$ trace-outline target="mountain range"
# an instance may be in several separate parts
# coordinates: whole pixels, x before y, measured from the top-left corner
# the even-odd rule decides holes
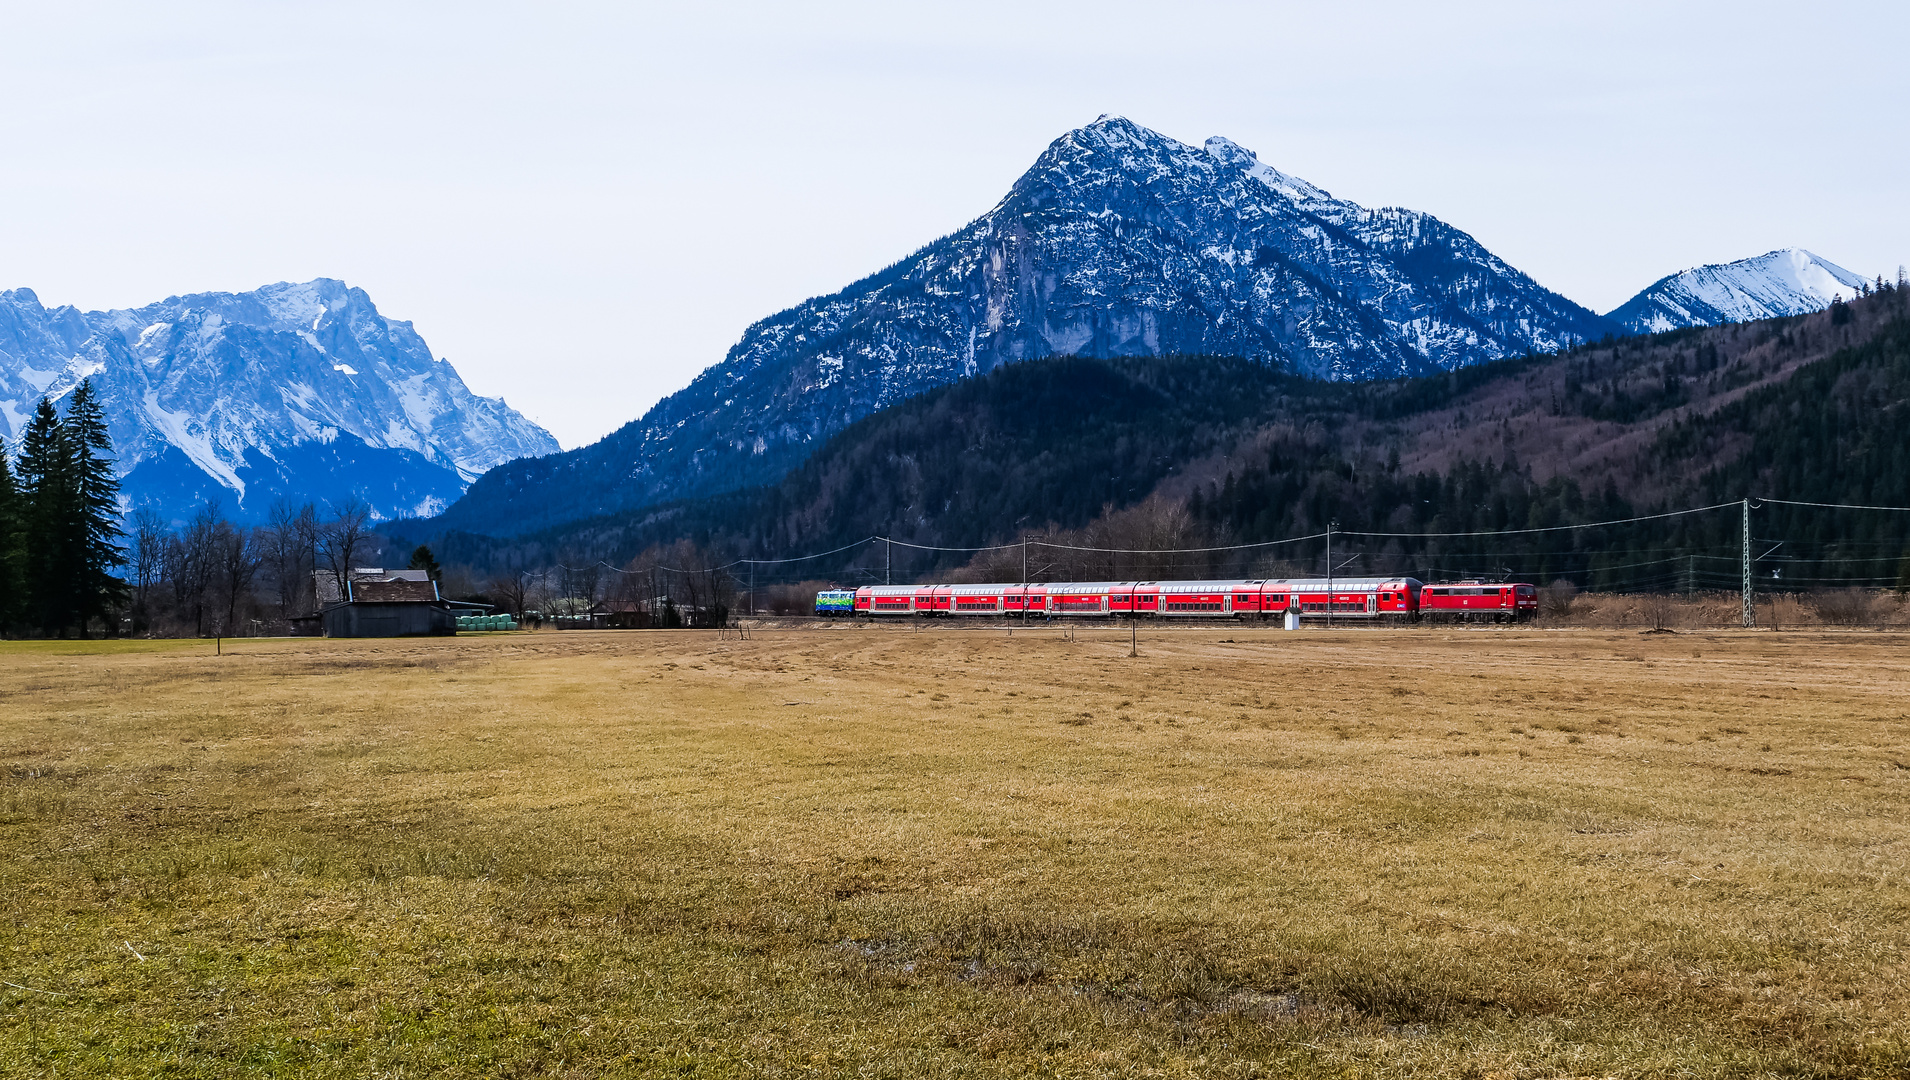
[[[12,444],[41,396],[64,397],[83,377],[92,379],[106,409],[127,502],[178,521],[211,498],[240,520],[259,519],[276,498],[324,503],[357,496],[380,518],[431,515],[459,497],[470,480],[511,459],[555,453],[559,444],[545,431],[497,399],[474,396],[448,362],[436,359],[410,323],[382,316],[365,292],[333,279],[279,284],[244,293],[204,293],[170,298],[141,308],[85,312],[66,306],[46,308],[28,288],[0,292],[0,436]]]
[[[1052,357],[1232,356],[1290,376],[1341,383],[1419,376],[1517,356],[1556,353],[1593,340],[1813,311],[1864,289],[1861,277],[1798,248],[1670,275],[1603,317],[1541,286],[1453,226],[1414,210],[1362,207],[1259,161],[1256,153],[1218,136],[1197,147],[1113,117],[1059,137],[988,213],[870,277],[752,324],[721,362],[617,432],[570,452],[500,400],[475,397],[407,323],[382,317],[366,293],[330,279],[172,298],[143,308],[100,312],[44,307],[29,289],[0,293],[0,437],[15,441],[34,400],[93,377],[107,406],[129,501],[179,518],[212,497],[242,518],[259,516],[273,499],[365,498],[380,518],[439,516],[435,528],[508,534],[775,482],[850,424],[936,388],[1016,362]]]
[[[1821,309],[1839,288],[1853,296],[1856,275],[1795,249],[1668,277],[1604,317],[1544,288],[1458,229],[1412,209],[1368,209],[1261,162],[1255,153],[1219,136],[1195,147],[1119,118],[1104,118],[1058,138],[988,213],[868,278],[755,323],[721,361],[641,417],[596,443],[548,458],[512,462],[483,476],[437,523],[441,528],[510,533],[772,482],[849,424],[926,391],[1013,362],[1052,356],[1235,356],[1295,375],[1333,382],[1421,375],[1519,355],[1550,353],[1604,337]]]
[[[1665,588],[1664,575],[1703,573],[1710,586],[1731,583],[1741,520],[1735,512],[1644,522],[1629,530],[1558,534],[1547,528],[1756,497],[1910,506],[1910,289],[1892,287],[1823,312],[1616,339],[1407,379],[1326,383],[1235,357],[1053,358],[1018,363],[929,391],[849,425],[775,483],[497,537],[441,529],[438,522],[393,522],[400,546],[427,541],[442,559],[476,571],[631,562],[695,565],[676,543],[689,539],[722,560],[824,553],[820,557],[757,567],[762,584],[809,579],[864,583],[956,574],[976,547],[1045,539],[1027,573],[1088,581],[1135,577],[1266,576],[1319,570],[1320,544],[1255,548],[1167,566],[1137,556],[1108,562],[1079,552],[1262,544],[1336,529],[1386,534],[1351,537],[1340,556],[1369,558],[1368,571],[1398,573],[1397,556],[1438,557],[1420,566],[1449,578],[1504,572],[1513,553],[1533,556],[1520,573],[1629,587]],[[1814,512],[1773,503],[1758,509],[1757,536],[1785,539],[1785,577],[1805,587],[1890,578],[1910,562],[1898,515]],[[981,555],[980,580],[1021,580],[1019,548]],[[1484,544],[1467,530],[1540,529]]]
[[[446,517],[449,527],[484,528],[506,520],[516,529],[771,481],[856,419],[943,384],[1011,362],[1050,356],[1234,355],[1318,379],[1353,380],[1417,374],[1530,352],[1547,352],[1620,330],[1616,324],[1544,288],[1450,225],[1414,210],[1364,208],[1259,162],[1254,153],[1220,137],[1194,147],[1119,118],[1104,118],[1058,138],[987,214],[868,278],[755,323],[723,360],[639,419],[590,446],[539,461],[519,461],[482,477]]]

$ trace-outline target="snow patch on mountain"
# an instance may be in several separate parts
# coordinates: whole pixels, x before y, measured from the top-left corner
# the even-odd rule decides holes
[[[1662,278],[1608,315],[1633,333],[1656,333],[1680,328],[1789,316],[1821,310],[1837,299],[1852,300],[1865,284],[1865,278],[1801,248],[1785,248],[1736,262],[1698,267]]]

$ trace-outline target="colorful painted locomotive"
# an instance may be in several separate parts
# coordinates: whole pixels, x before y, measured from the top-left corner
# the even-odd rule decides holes
[[[856,594],[854,590],[826,590],[818,593],[815,600],[814,615],[821,617],[838,617],[853,616],[856,612],[855,604]]]

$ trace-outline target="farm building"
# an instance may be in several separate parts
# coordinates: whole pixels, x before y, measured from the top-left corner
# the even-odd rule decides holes
[[[456,614],[451,603],[443,599],[435,582],[422,571],[391,571],[357,569],[342,583],[328,574],[318,578],[320,599],[325,602],[319,615],[326,637],[385,637],[455,635],[457,628]]]

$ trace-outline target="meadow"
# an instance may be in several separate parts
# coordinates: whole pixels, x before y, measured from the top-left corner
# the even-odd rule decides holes
[[[9,1076],[870,1076],[1868,1077],[1910,1074],[1910,636],[1854,631],[1639,633],[1635,630],[1266,630],[1262,628],[1144,629],[1134,658],[1124,629],[816,629],[767,632],[540,632],[392,641],[204,641],[0,643],[0,1073]]]

